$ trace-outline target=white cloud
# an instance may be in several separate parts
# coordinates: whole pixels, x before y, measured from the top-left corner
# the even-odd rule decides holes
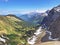
[[[37,10],[35,11],[41,13],[47,11],[45,10]]]
[[[2,10],[0,10],[0,14],[24,14],[34,12],[38,12],[39,13],[47,11],[45,10],[26,10],[14,11]]]

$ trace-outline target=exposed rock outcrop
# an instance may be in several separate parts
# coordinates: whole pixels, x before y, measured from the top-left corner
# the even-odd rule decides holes
[[[48,16],[45,17],[42,23],[45,27],[46,28],[48,29],[46,30],[51,32],[51,35],[47,33],[46,34],[42,39],[42,41],[52,41],[47,38],[49,37],[50,35],[52,39],[56,39],[60,40],[60,5],[56,7],[55,7],[49,11]]]

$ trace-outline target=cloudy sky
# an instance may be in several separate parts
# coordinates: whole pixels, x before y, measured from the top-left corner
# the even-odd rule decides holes
[[[12,14],[17,13],[15,14],[22,13],[27,13],[35,11],[39,12],[43,12],[54,7],[55,6],[59,5],[60,4],[60,0],[0,0],[0,14],[5,14],[14,13]]]

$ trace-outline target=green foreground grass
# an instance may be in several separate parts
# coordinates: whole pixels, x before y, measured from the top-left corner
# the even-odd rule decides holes
[[[15,17],[17,16],[0,16],[0,35],[4,35],[9,38],[8,44],[13,45],[27,45],[28,43],[27,42],[27,38],[31,36],[30,34],[32,33],[31,31],[33,31],[34,33],[35,29],[35,25],[33,24],[28,23],[18,18]],[[30,33],[29,32],[30,30]]]

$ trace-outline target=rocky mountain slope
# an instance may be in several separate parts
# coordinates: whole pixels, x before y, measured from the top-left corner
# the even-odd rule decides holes
[[[50,26],[52,22],[54,22],[60,15],[60,5],[57,6],[53,8],[49,11],[48,16],[46,16],[42,22],[44,24],[47,26]]]
[[[60,45],[60,5],[57,6],[51,9],[48,13],[48,14],[43,20],[41,24],[42,24],[42,29],[44,29],[45,31],[45,33],[43,33],[44,36],[42,38],[38,36],[39,37],[34,45]],[[40,35],[42,36],[42,34]],[[43,31],[44,30],[42,30],[42,31]],[[41,39],[41,40],[40,41],[40,39]]]
[[[44,28],[47,28],[46,32],[47,30],[46,34],[42,39],[42,41],[51,41],[56,40],[60,40],[60,5],[57,6],[50,10],[51,11],[47,14],[49,15],[45,17],[42,24],[46,27]]]

